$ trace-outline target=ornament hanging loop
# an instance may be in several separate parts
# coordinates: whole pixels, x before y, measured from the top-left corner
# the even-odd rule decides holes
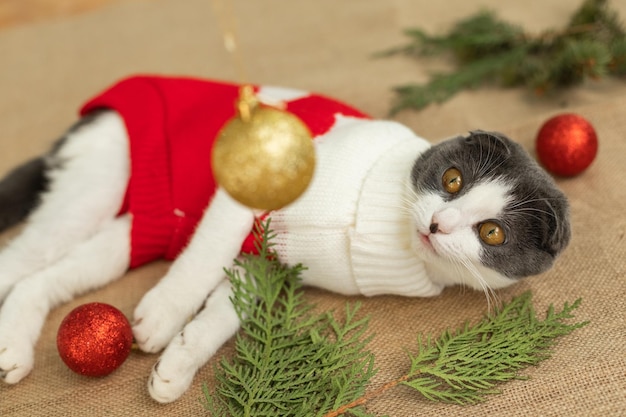
[[[239,93],[239,97],[236,103],[236,107],[238,114],[242,121],[247,123],[251,121],[252,113],[258,106],[259,102],[254,93],[254,90],[252,86],[248,84],[241,86]]]

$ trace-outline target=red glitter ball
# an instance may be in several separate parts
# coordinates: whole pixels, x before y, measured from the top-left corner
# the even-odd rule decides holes
[[[555,116],[546,121],[539,130],[536,141],[536,149],[539,160],[547,170],[557,175],[564,176],[574,176],[585,170],[594,161],[598,148],[598,142],[596,132],[590,122],[576,114],[567,113]]]
[[[133,339],[131,327],[123,313],[111,305],[100,303],[88,303],[75,308],[65,317],[60,326],[57,335],[57,347],[61,358],[68,367],[75,372],[82,375],[96,377],[108,375],[120,366],[126,359],[130,352]]]

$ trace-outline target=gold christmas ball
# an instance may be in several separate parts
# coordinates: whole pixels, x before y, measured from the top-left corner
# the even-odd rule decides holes
[[[247,117],[234,117],[220,131],[212,152],[212,167],[216,181],[236,200],[249,207],[268,211],[284,207],[299,197],[306,189],[312,178],[315,165],[315,152],[310,131],[300,119],[288,112],[273,108],[259,106],[252,109]]]

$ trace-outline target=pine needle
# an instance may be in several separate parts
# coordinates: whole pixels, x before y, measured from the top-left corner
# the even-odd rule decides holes
[[[607,0],[585,0],[573,14],[566,26],[560,30],[550,30],[537,36],[530,35],[514,24],[498,19],[493,12],[483,11],[455,24],[449,32],[440,36],[427,35],[422,29],[412,29],[405,32],[411,41],[408,45],[391,49],[378,55],[386,56],[401,53],[421,57],[450,53],[458,64],[453,72],[433,74],[430,82],[396,87],[396,98],[391,110],[392,114],[407,109],[421,109],[433,103],[441,103],[462,90],[486,84],[498,84],[504,86],[525,86],[540,95],[580,84],[587,79],[597,79],[608,76],[626,76],[626,31],[616,12],[609,8]]]
[[[204,385],[202,403],[212,416],[354,416],[361,417],[372,416],[364,408],[367,403],[399,385],[407,386],[427,400],[463,405],[481,403],[488,395],[498,393],[500,385],[510,380],[526,378],[519,372],[548,358],[556,339],[584,326],[587,322],[568,324],[581,300],[565,305],[559,313],[551,305],[544,318],[538,318],[533,308],[530,291],[518,296],[475,325],[466,324],[456,331],[446,331],[436,339],[431,336],[418,336],[416,353],[409,353],[409,364],[406,374],[375,389],[368,390],[371,379],[375,374],[374,355],[366,348],[372,337],[367,330],[368,318],[360,316],[358,303],[347,305],[341,321],[332,312],[314,313],[313,308],[303,297],[300,278],[303,265],[288,267],[280,263],[271,251],[271,234],[269,220],[261,228],[258,256],[248,255],[231,270],[227,271],[233,286],[232,302],[242,323],[242,331],[237,335],[234,358],[223,358],[216,368],[216,386],[212,392]]]

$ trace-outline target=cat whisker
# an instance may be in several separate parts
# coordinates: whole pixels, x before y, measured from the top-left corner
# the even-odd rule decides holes
[[[476,178],[482,178],[487,176],[491,172],[496,170],[506,162],[506,158],[499,158],[498,163],[494,162],[494,158],[497,153],[489,141],[489,146],[486,152],[483,149],[482,141],[480,144],[480,157],[478,162],[475,166],[473,170]],[[483,159],[483,155],[485,155],[485,159]]]
[[[449,257],[448,260],[450,262],[454,269],[458,278],[457,284],[463,288],[472,287],[466,281],[465,277],[467,276],[466,271],[469,270],[468,265],[470,261],[466,259],[464,260],[460,258],[456,257]]]
[[[541,214],[557,219],[558,215],[554,209],[551,201],[557,201],[557,198],[529,198],[534,193],[530,192],[525,196],[517,198],[517,202],[508,206],[509,212],[513,214],[519,214],[519,213],[532,215],[528,212],[542,213]],[[550,210],[546,210],[536,207],[529,207],[530,203],[543,202]],[[545,224],[547,222],[541,216],[537,215],[532,216]]]
[[[516,213],[529,214],[530,212],[541,213],[547,215],[547,216],[556,218],[556,217],[555,213],[550,211],[529,207],[521,207],[523,208],[519,208],[509,211],[514,214]]]
[[[400,207],[404,209],[412,209],[415,204],[414,201],[409,200],[408,198],[404,197],[401,201],[401,205]]]
[[[501,158],[497,164],[496,164],[490,160],[486,165],[478,174],[482,177],[486,177],[490,176],[489,174],[495,171],[499,168],[505,163],[506,163],[506,159],[502,158]]]
[[[535,219],[545,225],[549,225],[549,221],[544,217],[536,213],[541,213],[545,215],[556,219],[556,214],[552,213],[538,209],[528,208],[524,208],[522,209],[517,209],[510,212],[510,216],[516,216],[520,217],[523,216],[527,216]]]
[[[478,167],[477,178],[483,177],[482,176],[486,172],[488,168],[491,163],[492,155],[491,150],[491,146],[489,146],[486,153],[483,149],[483,145],[482,141],[479,142],[480,150],[480,159]],[[484,161],[482,157],[484,154],[486,157]]]
[[[455,259],[452,259],[452,265],[453,265],[458,277],[465,277],[464,270],[468,269],[462,264],[462,263]],[[466,291],[469,286],[465,280],[461,279],[460,286],[462,290],[462,292],[464,295]]]
[[[527,216],[532,217],[538,220],[546,221],[546,218],[556,218],[556,215],[552,212],[535,208],[528,207],[526,208],[520,208],[508,211],[508,214],[512,215],[521,216]]]
[[[531,203],[540,202],[545,202],[546,204],[547,205],[551,207],[551,201],[557,201],[560,199],[554,198],[539,198],[531,199],[526,196],[522,196],[514,199],[513,201],[518,200],[518,201],[514,203],[509,205],[508,208],[513,209],[514,209],[528,205]]]
[[[546,197],[530,198],[538,193],[539,185],[536,185],[533,191],[530,191],[524,195],[518,197],[514,199],[515,203],[509,205],[508,208],[511,212],[524,211],[535,211],[540,212],[555,219],[559,217],[553,205],[553,202],[559,202],[561,199],[557,197]],[[539,202],[544,203],[550,210],[544,210],[534,207],[528,207],[530,204]]]
[[[491,313],[493,308],[498,305],[499,305],[500,301],[498,296],[494,290],[486,283],[486,281],[480,273],[468,258],[464,257],[460,257],[458,261],[459,261],[464,268],[473,276],[478,284],[481,288],[485,296],[487,303],[487,310]]]
[[[544,201],[556,201],[560,200],[559,198],[541,197],[535,198],[531,198],[529,197],[535,193],[530,192],[525,195],[521,195],[515,200],[519,200],[516,203],[511,205],[511,207],[515,207],[533,202]]]

